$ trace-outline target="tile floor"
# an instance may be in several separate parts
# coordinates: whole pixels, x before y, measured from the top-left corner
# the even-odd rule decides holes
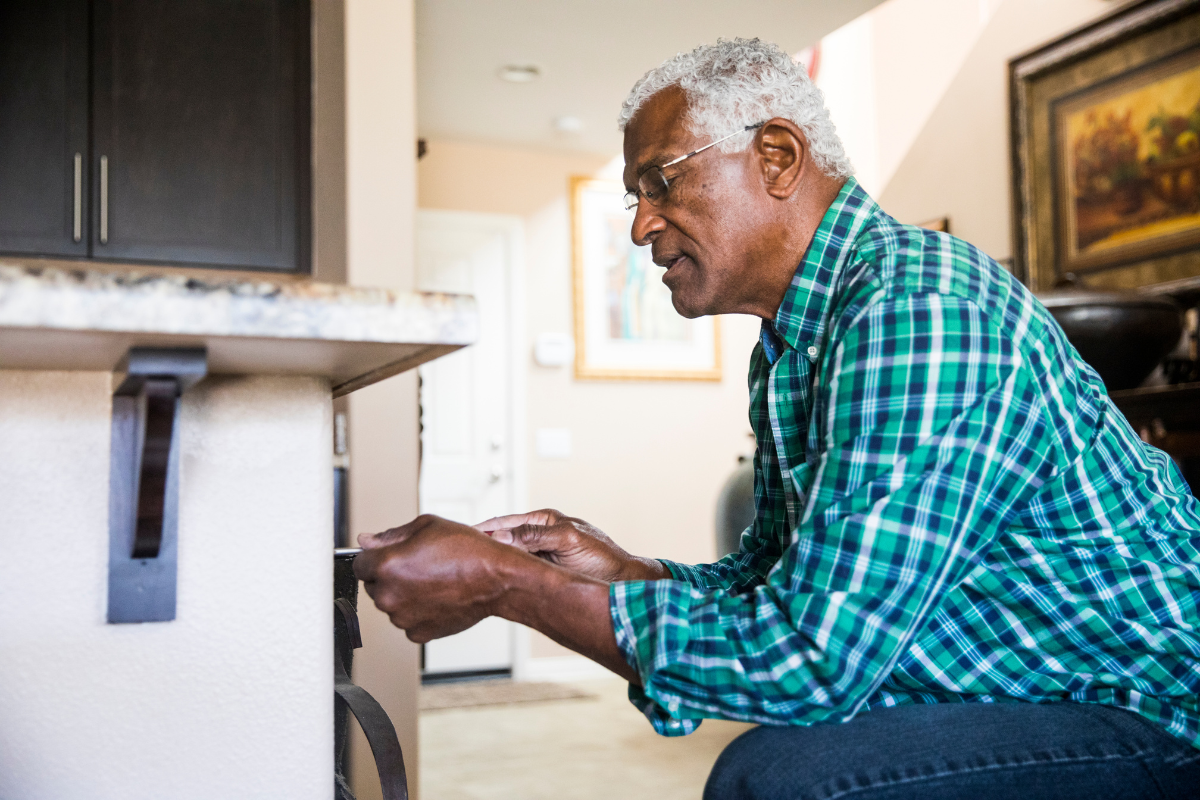
[[[725,745],[751,725],[708,720],[691,736],[670,739],[657,736],[645,719],[625,698],[626,684],[618,679],[581,682],[576,684],[594,698],[423,711],[420,718],[420,800],[586,800],[616,798],[627,800],[699,800],[708,771]]]

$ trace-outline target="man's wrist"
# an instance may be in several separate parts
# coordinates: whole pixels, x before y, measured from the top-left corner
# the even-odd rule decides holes
[[[641,681],[638,674],[627,662],[616,642],[610,611],[610,583],[563,568],[514,549],[510,557],[498,560],[494,565],[498,591],[490,605],[491,614],[535,629],[561,644],[594,660],[631,682]],[[642,563],[639,576],[631,579],[650,579],[666,570],[659,562],[653,562],[658,568]]]
[[[660,561],[656,559],[640,557],[631,557],[630,561],[617,580],[630,581],[640,581],[671,580],[673,576],[668,568]]]
[[[491,614],[532,627],[537,627],[537,623],[545,611],[542,607],[547,599],[566,589],[574,577],[587,582],[599,582],[571,572],[563,568],[526,553],[513,550],[497,567],[497,579],[501,588],[492,604]]]

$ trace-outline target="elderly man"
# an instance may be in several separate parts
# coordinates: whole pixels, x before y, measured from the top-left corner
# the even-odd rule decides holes
[[[633,241],[650,245],[681,315],[754,314],[764,321],[749,373],[750,416],[756,435],[756,517],[737,552],[713,564],[689,565],[632,556],[588,523],[549,510],[496,519],[472,528],[429,516],[360,541],[366,550],[355,565],[377,605],[418,643],[457,632],[492,614],[529,625],[630,680],[630,698],[660,734],[688,734],[706,717],[759,722],[721,755],[705,790],[708,798],[1119,798],[1200,797],[1200,510],[1169,457],[1139,440],[1054,322],[1024,287],[979,250],[953,237],[897,224],[856,183],[817,89],[783,51],[758,41],[734,40],[683,53],[649,73],[634,88],[621,113]]]

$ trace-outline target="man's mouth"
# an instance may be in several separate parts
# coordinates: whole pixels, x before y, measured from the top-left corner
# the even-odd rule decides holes
[[[669,272],[672,268],[680,263],[687,258],[685,255],[678,255],[670,257],[658,263]]]

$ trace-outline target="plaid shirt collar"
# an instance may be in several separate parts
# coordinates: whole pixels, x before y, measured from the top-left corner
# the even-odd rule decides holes
[[[763,321],[760,339],[769,362],[774,364],[787,346],[805,352],[810,361],[816,361],[822,351],[827,321],[834,304],[835,287],[847,262],[852,258],[853,250],[848,245],[880,210],[854,178],[849,177],[824,215],[798,267],[774,319]]]

